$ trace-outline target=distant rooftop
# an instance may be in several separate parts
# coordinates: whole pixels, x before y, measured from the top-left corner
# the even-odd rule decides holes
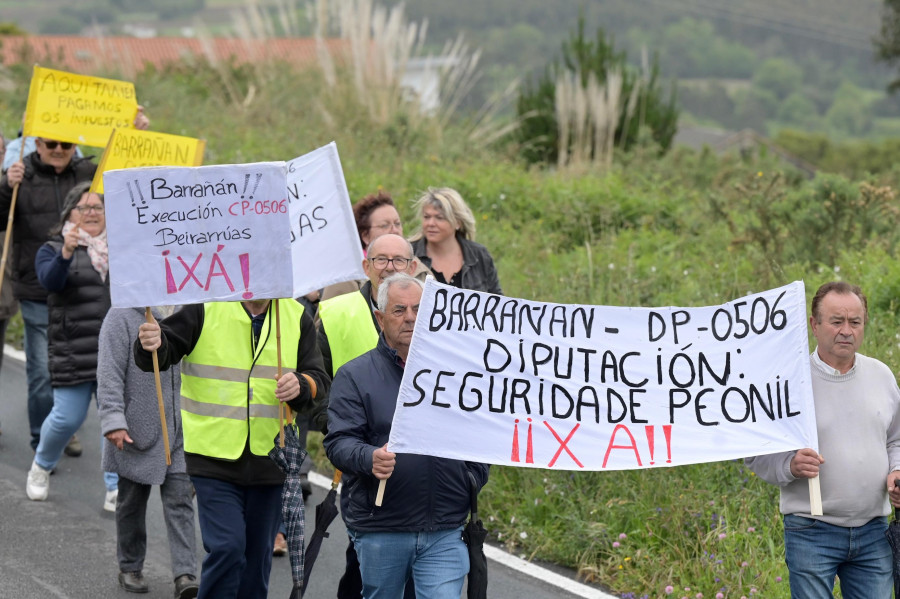
[[[168,63],[190,61],[205,57],[218,61],[233,60],[238,63],[257,62],[272,59],[284,60],[299,65],[314,63],[317,59],[316,41],[311,38],[275,38],[263,40],[247,40],[239,38],[195,38],[161,37],[148,38],[122,37],[36,36],[0,36],[0,62],[6,66],[22,62],[23,56],[31,62],[84,74],[115,70],[125,75],[133,75],[149,64],[159,68]],[[345,42],[338,40],[325,40],[331,55],[338,54]]]

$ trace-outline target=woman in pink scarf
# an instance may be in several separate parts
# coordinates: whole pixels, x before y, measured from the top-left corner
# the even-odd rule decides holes
[[[49,324],[48,328],[49,362],[54,403],[52,410],[42,425],[40,441],[27,479],[26,492],[29,500],[46,501],[49,491],[49,474],[56,466],[70,437],[83,423],[97,386],[96,379],[98,340],[101,325],[110,305],[105,213],[103,195],[89,192],[90,181],[74,186],[66,197],[59,226],[51,232],[51,239],[39,249],[35,262],[38,279],[48,291]],[[111,479],[107,484],[108,492],[114,495],[117,481]]]

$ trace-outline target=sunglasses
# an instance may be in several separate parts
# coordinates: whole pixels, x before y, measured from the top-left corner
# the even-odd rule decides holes
[[[68,150],[72,148],[75,144],[70,142],[61,142],[53,141],[41,140],[43,144],[47,149],[51,150],[55,150],[59,146],[64,150]]]

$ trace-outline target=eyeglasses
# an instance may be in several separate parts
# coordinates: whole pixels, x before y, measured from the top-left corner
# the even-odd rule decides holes
[[[55,141],[41,140],[43,145],[50,150],[55,150],[59,146],[64,150],[68,150],[74,147],[75,144],[70,142],[61,142]]]
[[[381,270],[385,269],[389,263],[392,264],[394,269],[400,271],[405,270],[412,260],[413,259],[402,257],[389,258],[385,257],[377,257],[369,259],[376,269]]]
[[[104,205],[79,205],[74,207],[74,211],[75,210],[83,214],[87,213],[91,213],[102,214],[104,211]]]
[[[402,225],[401,221],[397,220],[397,221],[375,225],[370,226],[370,229],[381,231],[388,231],[393,229],[398,231],[402,231]]]

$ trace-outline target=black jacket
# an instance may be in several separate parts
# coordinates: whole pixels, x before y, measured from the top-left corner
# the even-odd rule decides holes
[[[45,243],[40,249],[34,268],[40,280],[49,290],[47,302],[49,315],[48,335],[51,382],[54,387],[69,386],[96,380],[98,341],[103,320],[110,307],[110,292],[108,279],[104,282],[92,264],[86,248],[78,245],[70,260],[65,260],[60,253],[64,243],[58,239]]]
[[[395,468],[385,487],[382,507],[375,507],[374,503],[379,481],[372,473],[372,453],[388,441],[403,371],[399,358],[380,335],[376,348],[349,362],[340,368],[334,380],[329,401],[328,433],[324,441],[327,456],[337,469],[344,473],[341,497],[341,512],[347,528],[365,531],[388,531],[403,532],[444,530],[463,525],[470,509],[469,480],[467,472],[471,471],[480,489],[488,480],[488,466],[484,464],[415,454],[397,454]]]
[[[59,223],[66,195],[77,183],[92,180],[97,167],[87,158],[74,158],[62,172],[57,174],[53,167],[42,162],[36,151],[24,157],[25,171],[24,178],[19,187],[14,214],[12,254],[11,258],[13,291],[17,300],[47,301],[47,292],[39,282],[35,270],[35,259],[40,246],[50,239],[49,231]],[[8,183],[8,175],[4,174],[0,180],[0,222],[5,228],[10,209],[13,190]]]
[[[502,290],[499,283],[496,267],[490,254],[484,246],[476,242],[464,238],[457,233],[456,238],[462,248],[463,260],[460,288],[486,292],[502,295]],[[432,265],[427,253],[427,240],[423,237],[412,242],[414,254],[424,265],[431,269]]]

